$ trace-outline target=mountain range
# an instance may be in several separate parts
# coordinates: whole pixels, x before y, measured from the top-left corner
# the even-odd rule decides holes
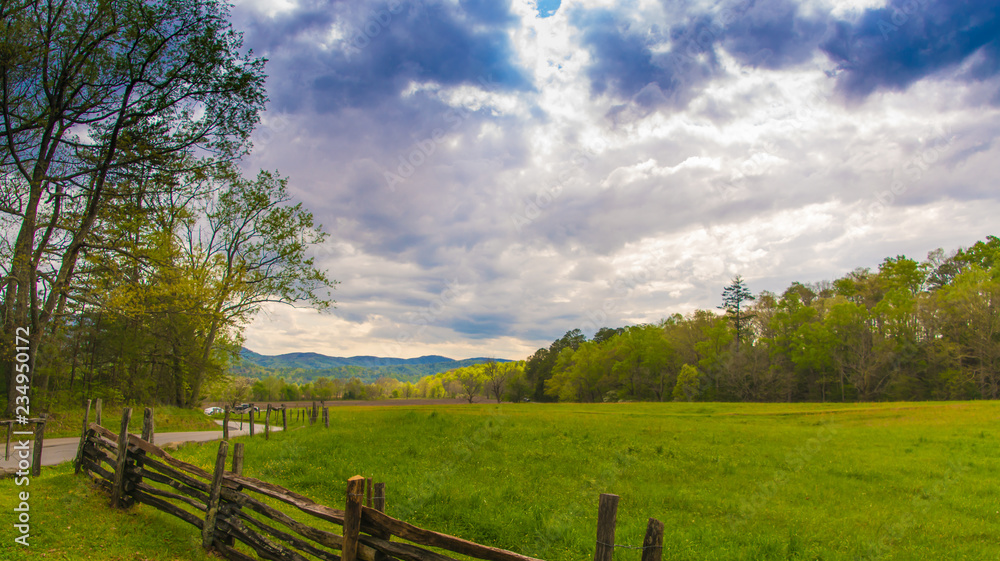
[[[257,378],[264,378],[269,376],[284,377],[287,381],[307,382],[319,377],[341,378],[345,379],[356,377],[368,383],[382,377],[391,377],[401,381],[415,382],[423,377],[458,368],[486,362],[491,359],[482,357],[457,360],[437,355],[431,355],[408,359],[370,356],[334,357],[312,352],[287,353],[278,355],[263,355],[242,347],[240,354],[242,360],[230,368],[232,374]],[[504,359],[493,359],[499,362],[509,362]]]

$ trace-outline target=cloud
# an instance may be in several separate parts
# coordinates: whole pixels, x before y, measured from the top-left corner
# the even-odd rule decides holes
[[[564,2],[545,18],[536,2],[440,1],[241,5],[235,10],[249,45],[270,58],[268,89],[272,101],[246,166],[289,174],[291,190],[331,233],[331,241],[316,251],[316,260],[338,280],[338,308],[329,315],[275,309],[248,330],[248,347],[269,352],[308,350],[330,354],[522,358],[571,329],[624,325],[715,306],[731,276],[741,272],[754,290],[782,291],[793,280],[807,282],[838,277],[858,266],[876,266],[886,254],[921,258],[931,249],[971,243],[991,232],[1000,204],[993,181],[1000,152],[1000,109],[989,104],[997,95],[995,44],[983,37],[975,50],[972,31],[991,21],[990,9],[971,7],[970,16],[929,1],[887,40],[864,25],[888,5],[870,0],[832,7],[825,1]],[[369,43],[351,43],[367,27]]]
[[[722,20],[716,24],[724,28],[720,31],[722,47],[744,65],[777,69],[809,62],[815,55],[817,46],[827,31],[828,14],[824,12],[803,14],[803,3],[790,0],[761,0],[752,3],[736,4],[721,16]],[[739,9],[744,4],[746,9]]]
[[[856,22],[838,21],[831,36],[823,43],[822,49],[838,66],[837,87],[851,98],[863,98],[878,90],[904,90],[917,81],[956,67],[974,56],[978,57],[970,69],[961,75],[967,80],[985,80],[996,76],[1000,71],[1000,2],[972,0],[891,0],[884,8],[866,9]]]
[[[707,16],[696,16],[693,22],[671,28],[668,34],[655,24],[647,24],[610,9],[598,9],[586,10],[577,8],[570,17],[572,24],[581,31],[580,43],[589,51],[592,59],[587,71],[593,95],[611,95],[622,101],[631,100],[641,106],[649,108],[664,105],[683,106],[689,99],[690,90],[722,72],[714,50],[715,35],[698,34],[699,29],[706,29],[710,22]],[[677,45],[673,49],[663,50],[669,44]]]
[[[236,15],[247,30],[246,44],[269,58],[269,88],[273,109],[296,110],[305,102],[318,112],[337,112],[350,108],[372,108],[397,98],[414,83],[431,83],[446,86],[487,84],[501,91],[526,91],[532,88],[530,80],[513,58],[507,30],[515,21],[509,10],[509,2],[462,1],[456,6],[448,2],[431,0],[304,3],[274,16],[243,9]]]

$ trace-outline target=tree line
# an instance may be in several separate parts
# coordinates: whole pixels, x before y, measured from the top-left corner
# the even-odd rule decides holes
[[[190,406],[200,400],[204,383],[223,372],[239,348],[242,328],[265,302],[304,302],[322,308],[331,304],[325,289],[334,285],[307,255],[307,249],[325,238],[309,211],[291,202],[285,177],[267,170],[245,178],[236,165],[251,147],[251,136],[264,107],[264,60],[242,50],[241,37],[229,24],[228,4],[214,0],[159,0],[152,2],[105,0],[17,0],[0,2],[0,215],[4,228],[0,246],[2,350],[0,364],[8,417],[30,383],[35,405],[94,397]],[[15,333],[27,331],[28,374],[18,370],[12,359]]]
[[[294,399],[461,398],[468,400],[597,402],[631,400],[656,401],[835,401],[996,399],[1000,393],[1000,238],[992,236],[948,255],[941,249],[931,252],[923,263],[903,256],[885,258],[875,271],[861,267],[838,279],[808,284],[794,282],[780,294],[764,291],[755,295],[739,275],[722,292],[721,305],[715,310],[697,310],[685,316],[678,313],[654,324],[599,329],[590,340],[577,328],[519,362],[492,361],[426,376],[414,384],[385,377],[367,384],[358,379],[344,380],[320,378],[309,384],[294,384],[273,376],[253,384],[253,395],[257,400]]]
[[[875,271],[861,267],[839,279],[809,284],[794,282],[780,294],[764,291],[755,296],[739,276],[723,291],[722,315],[713,310],[698,310],[686,316],[676,314],[655,324],[600,329],[590,341],[578,328],[531,355],[525,362],[524,376],[535,401],[701,400],[750,401],[844,401],[997,399],[1000,394],[1000,238],[990,237],[947,255],[942,249],[931,252],[923,263],[903,256],[885,258]]]
[[[260,402],[314,400],[368,400],[391,399],[448,399],[463,398],[471,402],[478,397],[500,401],[520,401],[530,396],[530,388],[524,378],[524,363],[490,360],[485,363],[470,365],[423,377],[416,382],[400,381],[392,377],[384,376],[372,381],[366,381],[358,377],[340,378],[321,376],[310,381],[299,381],[281,376],[267,376],[260,379],[254,379],[234,374],[223,376],[216,380],[207,388],[206,396],[213,401],[237,404],[249,400]]]

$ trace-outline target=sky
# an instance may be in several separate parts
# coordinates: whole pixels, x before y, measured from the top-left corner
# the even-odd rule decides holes
[[[601,326],[634,325],[720,305],[722,289],[738,274],[753,292],[781,292],[792,282],[832,281],[859,267],[876,268],[885,257],[903,255],[922,261],[934,249],[954,250],[998,233],[1000,145],[1000,1],[926,0],[722,0],[536,0],[246,0],[235,3],[231,20],[255,55],[267,57],[269,103],[244,168],[278,170],[330,236],[312,255],[337,281],[334,310],[325,311],[270,305],[245,329],[246,347],[260,353],[315,352],[331,355],[487,357],[522,359],[576,327],[590,337]]]

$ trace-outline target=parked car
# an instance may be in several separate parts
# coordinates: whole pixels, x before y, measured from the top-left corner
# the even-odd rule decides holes
[[[224,413],[224,409],[220,407],[209,407],[204,410],[205,415],[209,415],[220,414]]]
[[[260,408],[251,404],[247,403],[243,403],[233,408],[232,411],[236,413],[247,413],[251,411],[251,408],[255,412],[259,412]]]

